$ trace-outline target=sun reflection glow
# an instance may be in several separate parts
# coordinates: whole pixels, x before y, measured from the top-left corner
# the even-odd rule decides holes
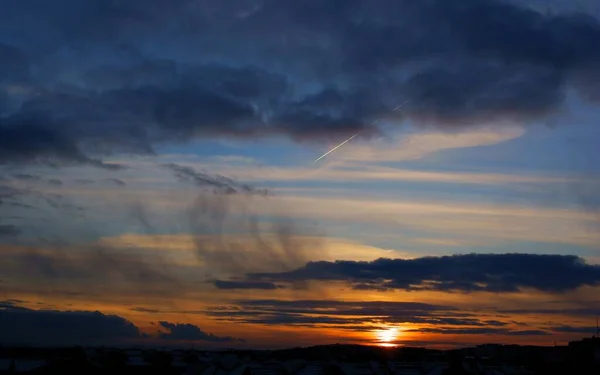
[[[390,327],[382,330],[375,331],[376,337],[377,337],[378,345],[390,347],[397,346],[394,342],[397,338],[400,333],[398,327]]]

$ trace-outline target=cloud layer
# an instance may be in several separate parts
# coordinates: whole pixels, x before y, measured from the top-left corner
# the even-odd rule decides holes
[[[368,262],[348,261],[330,261],[310,262],[305,266],[289,272],[253,274],[247,275],[253,283],[258,280],[272,282],[292,282],[312,280],[327,281],[342,281],[350,283],[355,289],[366,290],[432,290],[448,292],[487,292],[502,293],[517,292],[526,289],[536,289],[543,292],[561,293],[573,290],[586,285],[594,286],[600,284],[600,266],[588,264],[583,259],[576,256],[557,255],[509,254],[469,254],[438,257],[427,257],[412,259],[380,259]]]
[[[375,119],[407,116],[418,122],[452,125],[544,119],[560,110],[568,89],[575,89],[579,96],[595,104],[599,98],[600,23],[590,15],[565,13],[543,14],[524,4],[494,0],[441,1],[341,0],[331,2],[280,0],[239,0],[226,5],[205,0],[167,0],[133,1],[122,4],[101,0],[82,3],[72,0],[56,0],[51,4],[38,0],[8,0],[0,6],[0,86],[0,162],[32,161],[82,163],[111,168],[100,158],[116,153],[154,154],[156,145],[209,137],[286,135],[298,140],[323,139],[360,131],[365,137],[382,131],[372,124]],[[402,114],[391,110],[406,99],[411,101]]]
[[[106,315],[98,311],[73,311],[35,310],[19,306],[15,301],[5,301],[0,304],[0,330],[2,334],[0,341],[4,344],[19,344],[48,346],[81,345],[118,345],[145,342],[149,344],[158,343],[162,340],[187,341],[220,342],[243,341],[235,338],[217,336],[213,334],[204,332],[197,326],[190,324],[177,324],[164,321],[159,322],[160,326],[169,330],[169,333],[159,333],[153,336],[141,332],[139,328],[127,319],[116,315]]]
[[[451,306],[415,302],[387,301],[297,300],[264,299],[266,300],[236,300],[228,305],[212,307],[205,311],[206,315],[219,321],[240,324],[256,324],[266,326],[278,326],[342,330],[373,334],[379,331],[397,327],[406,335],[417,333],[428,335],[472,335],[519,336],[547,336],[552,332],[565,333],[593,332],[587,327],[565,325],[557,326],[548,324],[539,320],[529,323],[514,320],[515,316],[500,315],[492,309],[487,311],[470,311]]]
[[[140,338],[141,334],[138,328],[132,323],[121,317],[113,315],[105,315],[97,311],[67,311],[33,310],[15,307],[10,307],[0,310],[0,329],[2,333],[2,341],[6,344],[67,345],[80,345],[84,343],[107,343],[122,342]]]
[[[158,325],[170,331],[167,333],[161,333],[160,336],[162,339],[169,340],[192,341],[226,342],[239,341],[246,342],[243,340],[231,337],[220,337],[210,333],[205,332],[195,325],[182,323],[173,323],[165,321],[160,321]]]

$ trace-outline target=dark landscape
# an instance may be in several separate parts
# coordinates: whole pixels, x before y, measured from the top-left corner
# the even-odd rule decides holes
[[[374,375],[471,375],[599,374],[600,368],[600,338],[593,337],[571,342],[566,346],[555,346],[551,347],[487,344],[474,347],[450,350],[437,350],[413,347],[388,348],[384,347],[339,344],[277,350],[234,350],[206,351],[194,349],[180,349],[172,350],[141,348],[124,349],[71,347],[63,348],[0,347],[0,374],[24,373],[31,374],[182,374],[295,375],[351,375],[355,374]]]

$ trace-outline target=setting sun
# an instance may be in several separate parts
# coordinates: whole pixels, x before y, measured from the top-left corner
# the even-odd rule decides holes
[[[378,342],[379,346],[397,346],[394,342],[397,338],[399,334],[399,329],[396,327],[390,327],[385,329],[376,331],[376,335]]]

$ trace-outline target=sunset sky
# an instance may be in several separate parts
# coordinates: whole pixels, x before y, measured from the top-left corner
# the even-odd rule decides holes
[[[450,347],[492,343],[551,345],[594,335],[600,306],[600,7],[596,0],[128,0],[2,0],[0,8],[0,344],[71,345],[193,345],[197,347],[275,348],[337,343]],[[318,157],[356,133],[357,137],[316,163]]]

